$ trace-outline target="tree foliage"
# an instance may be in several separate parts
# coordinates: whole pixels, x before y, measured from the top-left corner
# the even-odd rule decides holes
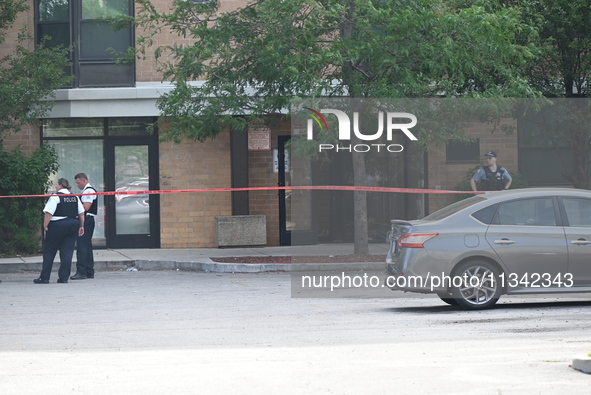
[[[67,84],[71,79],[63,72],[68,64],[68,48],[46,48],[42,44],[33,50],[29,50],[25,44],[31,40],[26,31],[21,30],[16,43],[6,43],[6,37],[7,29],[12,27],[19,13],[29,10],[26,0],[5,0],[0,3],[0,46],[4,47],[7,44],[14,45],[14,51],[0,58],[0,138],[7,132],[15,132],[25,125],[33,123],[39,118],[45,115],[53,104],[48,98],[52,98],[56,89]]]
[[[49,146],[41,146],[29,157],[24,156],[20,149],[15,149],[11,151],[0,150],[0,166],[3,170],[0,174],[0,196],[23,195],[35,195],[44,194],[50,185],[50,175],[58,170],[57,162],[58,158],[53,148]],[[1,198],[0,203],[0,252],[11,255],[17,252],[26,253],[37,253],[41,240],[39,232],[42,216],[42,211],[45,198]]]
[[[587,0],[523,0],[518,2],[522,10],[522,16],[524,23],[538,26],[539,34],[535,41],[537,50],[528,67],[528,79],[531,86],[549,98],[585,99],[578,103],[574,103],[570,100],[563,102],[553,100],[543,107],[538,103],[529,110],[538,114],[541,108],[542,114],[550,111],[555,114],[554,121],[540,124],[534,136],[538,141],[538,145],[550,144],[554,148],[561,163],[561,172],[576,188],[591,189],[591,128],[589,123],[591,88],[591,6]],[[556,104],[562,111],[551,110]],[[529,116],[535,118],[537,114]]]
[[[160,12],[147,0],[140,0],[136,23],[148,29],[152,35],[142,37],[140,42],[147,45],[166,28],[184,38],[190,38],[190,42],[157,47],[156,51],[166,78],[175,82],[175,89],[161,98],[159,107],[171,123],[164,136],[168,139],[189,138],[202,141],[217,134],[222,126],[244,122],[238,115],[265,115],[285,111],[293,97],[344,96],[390,98],[448,96],[492,97],[507,96],[529,97],[534,95],[521,71],[533,55],[529,46],[529,37],[535,35],[535,30],[520,20],[518,10],[506,7],[490,7],[490,1],[442,1],[432,0],[410,1],[334,0],[271,0],[257,1],[231,12],[219,12],[219,1],[203,3],[176,0],[170,12]],[[424,135],[421,141],[426,145],[435,140],[445,141],[447,136]],[[517,32],[523,40],[519,44],[516,39]]]
[[[148,0],[138,0],[137,24],[150,33],[140,39],[140,44],[157,45],[153,38],[167,30],[184,39],[178,44],[157,47],[155,52],[166,78],[174,82],[174,89],[160,98],[158,105],[168,125],[160,130],[162,138],[176,141],[186,138],[202,141],[216,135],[224,126],[242,130],[249,115],[258,117],[285,112],[293,98],[328,97],[372,98],[411,98],[442,96],[483,97],[515,96],[526,97],[535,95],[522,72],[533,54],[528,45],[537,32],[520,18],[519,10],[504,6],[499,1],[423,0],[259,0],[229,12],[220,12],[220,2],[215,0],[205,3],[177,0],[169,11],[160,11]],[[367,253],[367,223],[355,222],[355,253]],[[434,142],[445,142],[457,134],[438,131],[418,135],[422,149]],[[354,185],[365,186],[365,161],[363,155],[353,154]],[[365,192],[354,192],[354,221],[367,218]]]
[[[545,97],[589,97],[591,93],[589,82],[591,75],[591,25],[589,21],[591,17],[591,6],[587,0],[521,0],[520,5],[524,22],[538,27],[539,33],[535,42],[537,51],[528,68],[528,75],[531,85],[542,92]]]
[[[34,151],[30,157],[26,157],[18,147],[9,152],[3,148],[2,140],[6,133],[18,132],[22,126],[34,123],[46,114],[53,104],[50,99],[57,88],[67,84],[71,79],[63,72],[68,63],[67,48],[48,49],[41,45],[30,51],[27,46],[31,40],[24,29],[19,30],[17,42],[7,42],[7,33],[13,26],[19,14],[29,9],[27,0],[3,0],[0,4],[0,46],[6,54],[0,58],[0,195],[39,194],[45,193],[51,173],[57,171],[57,156],[53,150],[48,147],[42,147]],[[23,198],[19,199],[3,198],[0,202],[0,253],[13,253],[18,252],[29,253],[38,252],[40,241],[39,231],[42,218],[43,199],[33,198]],[[14,48],[9,53],[5,48]]]

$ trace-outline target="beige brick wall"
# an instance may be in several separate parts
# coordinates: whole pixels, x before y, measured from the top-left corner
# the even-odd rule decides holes
[[[5,40],[0,47],[0,57],[3,57],[12,54],[19,44],[29,50],[34,48],[34,40],[28,40],[18,43],[19,34],[21,29],[25,27],[29,27],[28,34],[32,37],[34,33],[34,4],[33,0],[29,0],[28,3],[30,9],[25,12],[19,13],[13,25],[9,28],[3,31],[5,35]]]
[[[153,46],[145,48],[145,57],[136,60],[136,82],[150,82],[162,80],[162,74],[158,71],[158,67],[155,60],[154,51],[158,46],[190,44],[191,40],[187,38],[183,38],[167,29],[162,29],[157,36],[153,37]],[[226,0],[221,2],[220,7],[221,12],[230,11],[246,5],[252,1],[248,0]],[[169,12],[172,5],[172,0],[153,0],[152,3],[156,9],[162,12]],[[136,38],[143,36],[148,36],[149,30],[138,29],[136,32]],[[168,59],[165,52],[160,60]]]
[[[505,167],[510,174],[515,173],[518,168],[517,157],[518,159],[518,147],[517,134],[507,135],[497,127],[491,125],[475,123],[467,124],[465,128],[466,133],[472,137],[480,139],[480,153],[483,154],[491,149],[496,152],[498,156],[498,165]],[[434,189],[438,186],[444,190],[454,190],[457,185],[465,178],[467,171],[477,165],[477,162],[471,163],[454,164],[446,162],[445,151],[445,147],[440,147],[432,146],[429,151],[428,172],[428,184],[427,188]],[[431,213],[457,200],[455,195],[440,195],[432,194],[429,198],[429,212]],[[516,123],[508,119],[505,123],[516,127]]]
[[[229,132],[221,132],[215,140],[208,140],[204,143],[193,141],[184,141],[178,144],[170,142],[160,143],[160,187],[164,190],[229,188],[231,186],[230,161],[230,137]],[[193,192],[189,193],[170,193],[161,195],[161,248],[186,248],[215,247],[215,217],[231,215],[231,194],[227,192]]]
[[[161,189],[175,190],[180,189],[226,188],[231,186],[229,132],[222,132],[217,138],[204,143],[188,141],[177,144],[169,142],[160,144],[160,179]],[[231,215],[231,194],[227,192],[209,192],[205,193],[178,193],[161,195],[161,244],[163,248],[211,247],[215,245],[215,215]],[[471,136],[480,138],[481,153],[491,149],[499,153],[499,163],[513,173],[517,170],[517,135],[506,136],[503,132],[488,125],[472,124],[466,126],[466,130]],[[445,160],[445,147],[431,147],[429,153],[428,182],[427,188],[453,189],[465,177],[466,171],[477,164],[448,164]],[[252,187],[277,185],[277,174],[273,172],[273,149],[277,149],[277,136],[290,134],[289,121],[284,121],[277,127],[273,128],[271,141],[272,149],[268,151],[249,151],[249,182]],[[277,191],[251,191],[249,195],[250,211],[251,215],[266,215],[268,245],[279,245],[279,212]],[[31,126],[16,134],[6,136],[4,144],[8,148],[20,145],[26,153],[40,146],[39,127]],[[161,77],[154,60],[153,49],[148,49],[146,58],[136,61],[137,82],[160,81]],[[18,29],[26,24],[33,28],[33,1],[30,0],[31,10],[21,15],[0,51],[0,55],[14,48]],[[432,212],[454,201],[455,196],[431,195],[428,211]],[[161,45],[190,42],[168,32],[161,32],[154,44]],[[229,10],[248,3],[248,0],[222,1],[222,11]],[[154,4],[160,10],[168,10],[171,5],[171,0],[155,0]]]
[[[29,27],[28,34],[33,37],[34,32],[34,2],[30,0],[28,4],[30,8],[28,11],[18,14],[16,21],[11,28],[5,30],[5,40],[0,47],[0,57],[4,57],[13,54],[19,44],[29,50],[34,49],[34,40],[28,40],[18,43],[18,39],[20,30],[25,27]],[[40,146],[40,132],[38,126],[26,126],[19,132],[15,134],[8,134],[3,136],[4,140],[2,145],[9,150],[20,145],[24,153],[30,153]]]
[[[164,190],[231,188],[230,149],[230,133],[226,131],[219,134],[215,139],[204,142],[183,141],[179,144],[168,142],[160,144],[160,188]],[[161,248],[186,248],[215,247],[215,216],[232,215],[231,192],[192,192],[190,193],[170,193],[161,195]],[[272,187],[277,185],[279,175],[273,171],[273,150],[277,148],[279,135],[290,135],[289,121],[272,129],[271,142],[271,150],[249,151],[248,155],[249,165],[249,187]],[[267,246],[279,245],[279,207],[277,190],[249,191],[249,214],[254,215],[265,215],[267,228]]]
[[[6,149],[12,149],[16,147],[16,146],[20,146],[23,153],[29,154],[40,146],[40,126],[30,126],[30,125],[23,128],[17,133],[8,133],[3,136],[3,147]]]

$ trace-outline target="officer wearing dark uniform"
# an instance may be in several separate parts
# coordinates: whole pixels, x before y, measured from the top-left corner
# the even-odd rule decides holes
[[[77,241],[77,252],[76,273],[70,279],[77,280],[89,278],[94,278],[94,262],[92,241],[95,225],[95,217],[98,211],[98,202],[97,195],[83,195],[80,199],[85,210],[84,235],[80,236]],[[75,181],[82,194],[88,194],[97,192],[95,188],[91,186],[85,173],[78,173],[75,177]]]
[[[45,236],[44,245],[43,263],[40,277],[34,280],[34,284],[48,284],[55,256],[58,250],[60,251],[60,267],[58,273],[58,283],[67,283],[70,275],[73,251],[77,236],[84,235],[84,209],[78,197],[71,194],[69,190],[71,187],[66,179],[60,178],[56,185],[58,192],[49,198],[43,210],[45,214],[44,221]]]
[[[497,160],[497,154],[493,151],[489,151],[485,154],[484,154],[487,165],[480,168],[470,180],[471,187],[473,191],[477,191],[476,182],[480,180],[481,191],[497,191],[509,189],[512,179],[508,171],[503,167],[497,166],[496,162]]]

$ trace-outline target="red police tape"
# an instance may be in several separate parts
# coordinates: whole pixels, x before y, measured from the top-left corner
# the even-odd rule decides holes
[[[132,191],[120,191],[100,192],[80,194],[73,194],[78,196],[87,195],[135,195],[156,194],[179,193],[202,192],[227,192],[250,191],[281,190],[331,190],[354,191],[410,193],[423,194],[479,194],[484,192],[480,191],[476,192],[470,191],[439,190],[427,189],[405,188],[381,187],[343,186],[342,186],[285,186],[281,187],[256,187],[234,188],[193,189],[173,190],[154,190]],[[0,198],[15,198],[38,197],[48,197],[57,195],[55,194],[44,194],[42,195],[14,195],[0,196]]]

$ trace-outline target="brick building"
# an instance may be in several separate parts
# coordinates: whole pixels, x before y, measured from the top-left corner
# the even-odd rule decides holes
[[[175,190],[290,185],[289,175],[277,162],[291,133],[290,121],[282,118],[269,131],[269,146],[264,149],[249,149],[248,135],[244,132],[222,131],[215,139],[205,141],[159,142],[157,134],[149,134],[146,128],[160,116],[155,104],[159,96],[172,88],[157,72],[153,56],[149,54],[132,65],[116,64],[107,48],[121,50],[134,45],[135,34],[130,27],[116,32],[94,20],[100,11],[110,7],[121,13],[133,15],[135,3],[131,0],[112,0],[108,2],[94,2],[82,0],[31,0],[29,12],[21,14],[0,54],[13,51],[17,31],[27,25],[37,41],[45,34],[52,35],[52,44],[79,44],[73,53],[71,74],[76,76],[72,86],[57,91],[55,107],[41,126],[31,126],[5,139],[5,147],[20,145],[24,151],[30,151],[44,142],[54,145],[60,157],[60,170],[54,177],[64,177],[72,181],[76,173],[85,172],[98,191],[129,190]],[[216,245],[215,217],[241,214],[264,215],[266,219],[267,245],[289,244],[291,220],[287,201],[291,191],[251,191],[247,192],[205,192],[101,197],[95,244],[109,247],[180,248],[212,247]],[[477,156],[486,150],[496,150],[501,157],[500,163],[512,171],[519,169],[520,142],[517,134],[507,136],[500,132],[491,133],[484,125],[473,125],[468,134],[479,139],[466,153],[459,147],[461,159],[450,158],[447,148],[433,147],[429,152],[421,175],[392,176],[397,186],[439,189],[453,189],[476,163]],[[313,227],[313,240],[324,242],[352,240],[352,219],[345,214],[351,206],[350,193],[320,192],[315,195],[313,213],[321,224]],[[376,194],[370,197],[370,238],[373,230],[386,230],[391,217],[408,217],[437,209],[450,202],[454,197],[436,195],[424,197]],[[319,172],[315,185],[336,184],[334,175]],[[158,38],[158,45],[179,43],[179,37],[163,33]],[[247,1],[222,1],[222,10],[234,8]],[[391,166],[403,169],[403,155],[391,158]],[[171,2],[162,0],[153,3],[166,10]]]

